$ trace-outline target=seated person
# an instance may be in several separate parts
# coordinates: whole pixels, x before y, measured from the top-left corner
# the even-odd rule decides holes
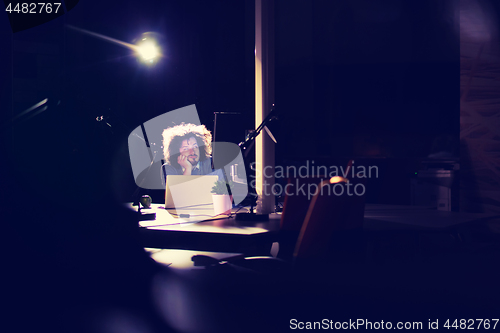
[[[211,144],[212,137],[210,131],[203,125],[186,124],[182,124],[163,130],[163,147],[165,160],[167,161],[162,167],[164,171],[165,175],[202,175],[213,174],[211,154],[212,149]]]

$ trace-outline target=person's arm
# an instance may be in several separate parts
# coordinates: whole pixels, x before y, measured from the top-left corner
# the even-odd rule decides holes
[[[192,164],[188,161],[187,156],[181,155],[179,155],[178,160],[177,160],[179,164],[184,170],[182,174],[185,175],[191,175],[192,169],[193,168]]]

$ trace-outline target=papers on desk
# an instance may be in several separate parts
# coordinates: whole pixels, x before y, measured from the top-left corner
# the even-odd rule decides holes
[[[178,217],[181,213],[172,209],[172,213],[168,210],[161,208],[159,208],[155,210],[156,212],[156,220],[150,220],[140,221],[139,224],[142,227],[158,227],[174,225],[185,224],[190,224],[199,222],[205,220],[213,219],[213,216],[209,214],[202,214],[199,212],[189,212],[191,213],[183,212],[182,214],[189,214],[189,217],[184,218]]]
[[[153,204],[150,209],[146,209],[140,210],[144,213],[156,213],[156,219],[140,221],[139,226],[154,230],[183,231],[214,233],[241,234],[254,234],[267,232],[268,230],[263,228],[252,226],[239,226],[234,223],[234,219],[229,220],[223,215],[214,218],[212,205],[180,209],[164,209],[163,205]],[[179,214],[189,214],[189,218],[181,218]]]
[[[156,220],[149,220],[139,221],[140,226],[151,230],[182,231],[212,233],[237,234],[246,235],[264,233],[270,231],[264,227],[256,226],[243,226],[238,224],[233,218],[229,219],[223,215],[214,217],[212,205],[200,207],[186,208],[179,210],[172,209],[170,210],[164,209],[163,205],[159,204],[152,204],[150,209],[142,209],[141,213],[156,213]],[[137,212],[137,207],[130,204],[126,204],[127,208],[132,209]],[[190,218],[185,218],[177,217],[181,214],[190,214]],[[275,217],[279,220],[279,216]]]
[[[156,212],[156,219],[154,220],[150,220],[140,221],[139,224],[142,227],[146,227],[166,225],[177,224],[186,221],[182,221],[185,219],[177,218],[172,215],[166,210],[162,208],[158,207],[152,207],[152,209],[147,210],[143,210],[143,212],[152,211]]]
[[[198,207],[194,207],[179,209],[165,209],[162,204],[152,204],[150,209],[141,209],[141,214],[156,214],[156,218],[153,220],[143,220],[138,223],[142,227],[147,227],[194,223],[209,220],[216,218],[220,218],[222,216],[214,217],[213,205],[201,205]],[[127,203],[126,207],[137,212],[137,206],[133,206],[131,203]],[[189,217],[180,217],[181,214],[189,215]]]

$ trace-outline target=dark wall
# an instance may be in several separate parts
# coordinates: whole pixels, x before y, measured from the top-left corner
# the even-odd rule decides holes
[[[213,131],[213,111],[242,112],[238,121],[243,123],[241,136],[232,141],[238,142],[244,137],[243,128],[254,128],[254,1],[245,1],[121,2],[109,2],[83,1],[65,16],[36,28],[17,33],[5,42],[12,57],[2,56],[13,63],[9,115],[13,117],[45,97],[50,98],[52,108],[13,129],[15,148],[29,163],[36,156],[28,156],[28,145],[38,136],[51,136],[48,142],[57,142],[63,153],[95,145],[114,147],[114,140],[123,140],[139,124],[170,110],[196,103],[202,122]],[[278,164],[288,160],[323,159],[327,165],[336,158],[357,157],[420,159],[427,156],[436,137],[446,134],[458,139],[459,105],[459,64],[457,22],[449,1],[426,1],[414,2],[358,0],[349,2],[325,1],[275,1],[276,106],[281,113],[279,122],[270,127],[278,140],[276,151]],[[148,68],[139,63],[127,48],[69,29],[68,24],[130,43],[146,30],[160,33],[165,57],[155,68]],[[114,131],[94,121],[101,115],[106,116]]]
[[[497,214],[500,210],[500,147],[499,124],[500,108],[498,96],[500,89],[499,78],[499,60],[500,51],[498,45],[500,3],[493,1],[486,1],[480,2],[466,1],[460,2],[461,18],[460,32],[461,40],[460,87],[461,92],[460,133],[460,153],[461,157],[460,210],[467,212],[483,212]]]
[[[125,181],[134,184],[128,158],[126,139],[132,130],[143,122],[169,111],[191,104],[196,104],[201,122],[213,131],[214,111],[240,112],[247,116],[253,114],[253,57],[245,54],[253,55],[253,2],[161,1],[138,2],[134,1],[116,2],[81,1],[73,10],[57,19],[34,28],[12,34],[8,24],[2,24],[5,48],[2,52],[2,86],[2,125],[6,125],[9,132],[6,138],[16,168],[23,167],[27,175],[36,164],[36,176],[21,177],[19,186],[26,189],[35,188],[43,194],[49,189],[54,193],[68,185],[60,181],[56,187],[49,179],[61,179],[63,172],[68,179],[80,172],[89,172],[89,177],[99,173],[98,167],[74,169],[72,163],[88,162],[88,153],[96,149],[103,149],[102,157],[122,166],[121,174],[127,175]],[[161,43],[163,58],[155,67],[148,67],[138,61],[130,49],[77,30],[72,27],[95,33],[130,44],[145,32],[155,32]],[[16,119],[12,128],[9,121],[45,98],[49,98],[48,109],[36,114],[36,110]],[[253,118],[243,117],[244,121],[250,122],[249,128],[253,127]],[[101,115],[110,126],[95,119]],[[60,167],[62,160],[67,167]]]
[[[151,31],[161,34],[164,57],[156,67],[150,69],[138,63],[135,57],[121,47],[72,31],[68,33],[68,53],[79,54],[77,59],[72,59],[72,91],[79,90],[83,98],[89,98],[106,108],[115,106],[133,128],[139,123],[174,109],[196,103],[202,121],[209,129],[213,127],[213,111],[229,111],[238,112],[252,110],[253,104],[247,102],[245,79],[248,71],[244,62],[249,36],[245,36],[245,14],[247,9],[244,2],[218,2],[196,1],[139,3],[130,1],[123,5],[120,13],[114,13],[115,5],[111,3],[98,14],[94,14],[96,3],[85,4],[70,18],[74,25],[129,42],[144,32]],[[93,17],[92,21],[88,20],[89,15]]]
[[[447,1],[426,1],[412,2],[390,1],[360,1],[343,2],[323,1],[277,1],[276,6],[276,103],[284,112],[282,129],[286,132],[286,140],[277,151],[285,158],[344,156],[365,156],[408,158],[422,158],[429,154],[433,140],[440,135],[451,135],[458,138],[459,118],[459,40],[454,10]]]

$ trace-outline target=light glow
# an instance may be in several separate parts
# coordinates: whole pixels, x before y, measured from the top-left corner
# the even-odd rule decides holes
[[[129,43],[110,37],[97,33],[83,29],[70,25],[65,25],[69,28],[79,32],[125,47],[135,51],[136,54],[140,56],[141,60],[147,64],[151,64],[155,63],[158,58],[162,55],[159,47],[154,37],[159,35],[151,32],[143,33],[141,38],[137,44],[133,44]]]
[[[143,39],[139,45],[137,45],[137,51],[144,61],[149,61],[153,60],[157,57],[158,57],[160,53],[158,47],[154,41],[153,40]]]
[[[338,183],[343,182],[349,183],[347,182],[349,182],[346,178],[338,176],[335,176],[330,179],[330,184]]]

